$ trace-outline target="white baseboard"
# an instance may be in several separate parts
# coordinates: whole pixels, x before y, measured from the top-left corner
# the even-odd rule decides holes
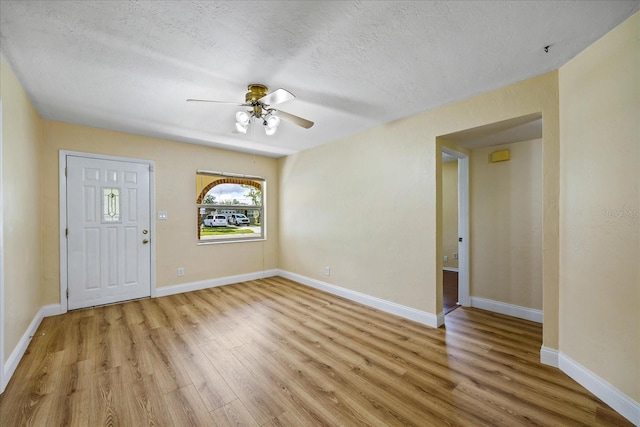
[[[428,326],[436,328],[444,324],[444,312],[436,315],[409,307],[375,297],[355,291],[344,288],[284,270],[279,270],[279,276],[292,280],[307,286],[327,292],[376,309],[409,319]]]
[[[60,304],[50,304],[52,305],[47,305],[42,307],[40,311],[42,312],[42,318],[54,316],[61,314],[65,313],[64,312]]]
[[[580,384],[636,426],[640,426],[640,403],[634,400],[580,364],[561,352],[560,351],[558,360],[560,369],[570,377]]]
[[[446,312],[442,311],[436,315],[437,319],[437,326],[435,327],[439,327],[445,324],[445,313]]]
[[[2,378],[2,384],[0,384],[0,392],[4,392],[5,389],[30,343],[32,337],[36,332],[43,318],[60,314],[62,309],[60,304],[54,304],[41,307],[34,317],[15,348],[7,359],[4,366],[4,374]]]
[[[443,269],[444,271],[459,272],[459,268],[457,267],[443,267]]]
[[[539,323],[543,323],[543,314],[542,310],[533,309],[506,303],[496,301],[477,297],[470,297],[471,301],[471,307],[474,307],[510,316],[514,317]]]
[[[238,275],[193,282],[186,283],[170,286],[157,288],[154,296],[159,297],[171,295],[227,285],[237,283],[271,277],[278,275],[278,270],[274,269],[272,270],[268,270]]]
[[[540,351],[540,363],[551,366],[557,368],[559,367],[559,351],[551,348],[546,347],[543,345]]]

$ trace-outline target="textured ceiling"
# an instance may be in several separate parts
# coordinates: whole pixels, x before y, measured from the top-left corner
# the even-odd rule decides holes
[[[238,2],[210,1],[0,1],[1,50],[43,118],[278,157],[316,146],[386,123],[558,68],[640,8],[639,1],[367,1],[305,2],[275,1]],[[234,132],[235,106],[184,102],[188,97],[243,102],[248,83],[263,83],[272,90],[282,87],[294,93],[298,98],[280,105],[283,110],[312,120],[317,124],[308,130],[283,121],[275,135],[267,137],[258,125],[245,134]]]

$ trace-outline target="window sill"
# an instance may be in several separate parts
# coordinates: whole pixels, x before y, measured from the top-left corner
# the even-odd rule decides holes
[[[197,243],[198,246],[203,245],[213,245],[230,243],[249,242],[254,242],[267,241],[266,237],[252,237],[250,238],[230,238],[218,239],[198,240]]]

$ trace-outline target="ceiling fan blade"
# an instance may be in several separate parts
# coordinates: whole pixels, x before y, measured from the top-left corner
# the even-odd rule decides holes
[[[266,95],[259,99],[259,103],[260,102],[267,105],[274,105],[286,102],[292,100],[296,98],[292,93],[284,89],[280,88]]]
[[[203,102],[214,103],[231,105],[242,106],[250,106],[251,104],[242,103],[234,102],[216,101],[212,100],[194,99],[188,99],[185,101],[190,102]]]
[[[308,120],[292,114],[285,112],[281,110],[277,110],[277,115],[283,119],[290,121],[306,129],[307,129],[311,128],[314,124],[314,122]]]

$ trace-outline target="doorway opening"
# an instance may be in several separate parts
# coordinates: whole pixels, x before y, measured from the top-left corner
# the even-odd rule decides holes
[[[447,173],[451,175],[452,164],[457,161],[458,171],[458,300],[456,306],[470,306],[536,321],[541,318],[542,272],[541,161],[542,117],[539,113],[527,115],[438,137],[437,142],[443,156],[438,169],[442,185],[439,210],[441,215],[438,265],[442,266],[442,305],[443,315],[452,312],[456,307],[451,305],[451,298],[455,298],[455,265],[451,259],[455,246],[447,229],[447,197]],[[495,151],[509,151],[519,155],[500,164],[490,156]],[[470,190],[472,180],[474,185],[473,194]],[[470,222],[475,226],[471,231]],[[470,211],[471,202],[474,208]]]
[[[469,160],[467,151],[459,147],[443,142],[441,175],[442,193],[441,203],[442,213],[442,224],[441,228],[442,242],[442,260],[443,312],[446,315],[460,306],[469,306],[469,277],[468,273],[469,259],[469,170]]]
[[[7,380],[6,379],[4,353],[4,326],[5,310],[4,306],[5,302],[4,291],[4,274],[5,270],[4,265],[4,228],[3,219],[4,213],[3,170],[2,162],[3,156],[2,131],[2,100],[0,100],[0,393],[4,392]]]

